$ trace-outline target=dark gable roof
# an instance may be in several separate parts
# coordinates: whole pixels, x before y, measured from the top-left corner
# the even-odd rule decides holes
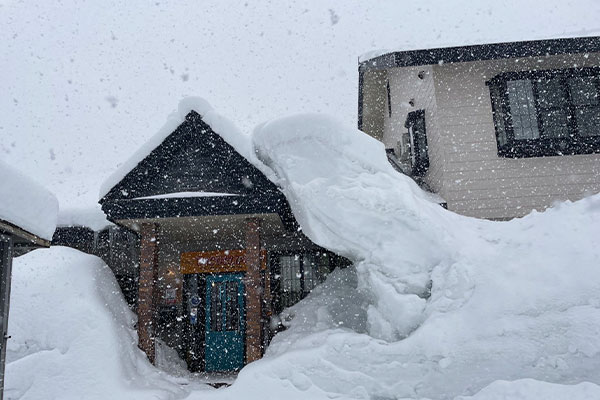
[[[393,52],[376,57],[359,63],[359,70],[388,69],[388,68],[463,62],[508,58],[529,57],[564,54],[575,53],[600,52],[600,37],[582,37],[578,38],[572,38],[526,41],[488,44],[441,48]]]
[[[258,169],[242,156],[207,124],[198,113],[191,111],[186,117],[184,122],[104,196],[100,201],[102,208],[109,220],[177,217],[211,215],[277,213],[288,227],[294,226],[295,221],[285,197],[273,183],[264,176]],[[234,194],[237,196],[224,196],[138,199],[144,197],[177,192],[210,192]]]

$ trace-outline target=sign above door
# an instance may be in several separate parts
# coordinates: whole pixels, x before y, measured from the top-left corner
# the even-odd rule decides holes
[[[246,258],[246,251],[238,249],[236,250],[227,250],[196,252],[190,252],[182,253],[181,258],[181,274],[191,274],[208,273],[212,274],[219,273],[242,272],[247,271]],[[261,269],[266,269],[266,249],[261,250]]]

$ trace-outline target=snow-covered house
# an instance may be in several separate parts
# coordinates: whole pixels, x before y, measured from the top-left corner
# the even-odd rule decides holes
[[[155,341],[158,337],[177,350],[192,371],[232,371],[261,357],[277,325],[272,316],[301,299],[337,265],[345,260],[315,245],[301,233],[284,195],[249,159],[252,155],[239,139],[244,136],[215,114],[205,103],[197,102],[182,110],[105,183],[100,202],[108,220],[139,235],[139,285],[137,303],[139,346],[153,362],[156,356]]]
[[[23,174],[0,161],[0,325],[0,333],[2,337],[0,341],[0,399],[3,399],[4,375],[9,307],[12,261],[13,257],[19,256],[37,248],[50,246],[50,241],[56,227],[58,208],[58,202],[54,195]]]
[[[411,176],[424,187],[442,196],[450,210],[466,215],[492,219],[508,219],[546,208],[556,201],[576,200],[600,190],[600,63],[600,37],[586,37],[504,43],[393,52],[361,60],[359,64],[359,129],[385,143],[390,160],[398,169]]]

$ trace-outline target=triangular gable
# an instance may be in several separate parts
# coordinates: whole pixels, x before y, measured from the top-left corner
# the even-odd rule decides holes
[[[197,112],[191,111],[180,125],[157,147],[135,167],[100,200],[100,202],[132,199],[169,193],[188,192],[197,192],[226,193],[240,195],[254,195],[267,192],[278,192],[277,187],[270,181],[254,166],[242,156],[207,124]]]

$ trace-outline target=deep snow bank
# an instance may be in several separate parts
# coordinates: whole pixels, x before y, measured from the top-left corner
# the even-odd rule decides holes
[[[388,167],[381,145],[367,136],[325,117],[303,115],[274,121],[258,127],[253,138],[258,157],[273,170],[305,233],[318,244],[343,254],[355,261],[357,266],[340,272],[327,281],[341,300],[331,301],[331,290],[318,290],[287,312],[294,315],[289,330],[277,335],[263,364],[265,369],[290,382],[299,390],[315,387],[326,392],[366,398],[373,397],[386,398],[412,397],[451,398],[457,395],[470,395],[498,379],[513,380],[526,377],[567,384],[585,381],[600,383],[596,370],[600,367],[600,270],[597,266],[600,259],[600,195],[505,223],[476,220],[455,215],[427,201],[413,182]],[[355,312],[341,312],[345,306]]]
[[[9,327],[5,389],[5,399],[144,399],[153,398],[170,399],[184,396],[183,390],[172,382],[169,377],[152,367],[137,346],[137,336],[133,328],[135,316],[128,308],[110,270],[100,259],[68,248],[54,247],[35,251],[14,260]]]

